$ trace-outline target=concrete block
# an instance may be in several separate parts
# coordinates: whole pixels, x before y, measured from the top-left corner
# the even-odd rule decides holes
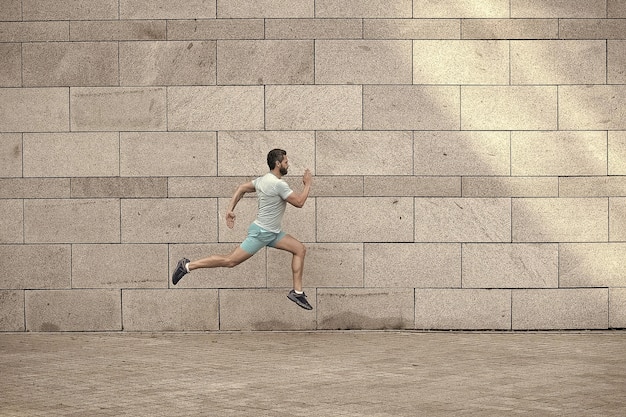
[[[617,328],[621,329],[626,328],[626,288],[611,288],[609,291],[609,328]]]
[[[236,330],[243,331],[263,331],[270,330],[274,331],[289,330],[316,330],[316,316],[315,307],[317,303],[315,291],[308,291],[307,297],[310,304],[314,307],[314,311],[308,311],[299,307],[287,298],[289,289],[254,290],[220,290],[219,294],[220,300],[220,330],[232,331]]]
[[[608,289],[537,289],[513,290],[512,297],[512,330],[591,329],[608,329]]]
[[[314,1],[310,0],[217,0],[218,18],[222,19],[239,18],[310,18],[315,17]]]
[[[23,233],[24,205],[23,200],[19,199],[2,199],[0,202],[0,213],[3,213],[0,219],[0,244],[11,243],[23,243],[24,239]]]
[[[582,18],[602,18],[606,17],[606,0],[511,0],[511,18],[573,18],[577,17]]]
[[[207,268],[194,270],[180,281],[174,288],[267,288],[267,260],[266,250],[262,250],[241,264],[233,268]],[[170,245],[169,270],[171,274],[177,266],[177,262],[184,257],[193,261],[205,258],[212,255],[225,255],[229,254],[238,247],[240,243],[214,243],[212,244],[180,244]]]
[[[21,0],[4,0],[2,10],[0,10],[0,21],[14,21],[21,20],[22,17]]]
[[[626,177],[622,176],[598,176],[596,177],[563,177],[559,178],[559,195],[562,197],[615,197],[626,196]]]
[[[330,244],[304,243],[307,249],[303,277],[304,287],[363,287],[363,245],[358,243],[344,243]],[[291,286],[293,276],[291,266],[292,255],[284,251],[268,249],[267,254],[267,287],[286,287]]]
[[[152,197],[159,198],[164,198],[168,196],[168,179],[159,177],[140,177],[134,178],[115,177],[111,178],[72,178],[71,185],[71,194],[73,198],[148,198]]]
[[[559,197],[559,179],[556,177],[463,177],[462,182],[463,197]]]
[[[8,272],[0,275],[0,288],[13,289],[69,289],[71,284],[71,245],[0,245],[0,266],[2,270]]]
[[[608,132],[608,175],[626,175],[626,131],[618,131],[616,132]]]
[[[364,178],[361,176],[314,176],[314,184],[310,196],[317,197],[321,196],[330,197],[345,197],[349,196],[358,197],[364,195]]]
[[[609,240],[613,242],[618,241],[626,241],[626,198],[622,197],[619,198],[613,197],[609,199]]]
[[[509,42],[505,41],[479,40],[415,40],[413,51],[413,84],[509,84]]]
[[[518,198],[512,200],[512,234],[513,242],[603,242],[608,240],[608,207],[606,198]]]
[[[0,120],[0,132],[39,132],[44,131],[48,132],[69,131],[69,90],[65,88],[0,88],[0,112],[3,116]]]
[[[205,40],[228,39],[264,39],[264,19],[218,19],[202,20],[190,19],[188,20],[171,20],[167,21],[167,38],[170,40]]]
[[[28,177],[56,177],[119,176],[119,159],[120,149],[118,132],[98,132],[96,133],[40,133],[24,134],[23,141],[23,176]]]
[[[6,178],[9,177],[21,177],[22,175],[23,144],[22,139],[22,135],[18,133],[0,133],[0,177]],[[4,187],[0,187],[0,195],[3,195],[3,191]]]
[[[3,56],[3,60],[0,64],[0,87],[21,87],[22,83],[22,58],[21,45],[17,43],[10,43],[6,44],[0,44],[0,56]]]
[[[403,289],[382,289],[318,289],[318,329],[325,330],[342,330],[346,329],[355,330],[363,329],[372,330],[403,329],[414,329],[414,292],[413,288]]]
[[[544,84],[604,84],[606,80],[606,65],[597,65],[598,62],[606,62],[606,42],[598,40],[525,40],[523,41],[511,41],[511,84],[533,85]]]
[[[51,199],[47,200],[24,200],[24,231],[25,243],[118,243],[120,239],[120,201],[116,199],[82,199],[78,200],[58,199]]]
[[[315,83],[320,84],[412,84],[412,57],[413,49],[411,40],[320,40],[315,42]]]
[[[465,132],[453,131],[439,132],[414,132],[414,147],[415,175],[456,175],[460,176],[473,175],[510,175],[510,134],[506,132]]]
[[[460,125],[460,96],[458,87],[446,86],[363,86],[363,128],[369,130],[458,130]]]
[[[463,244],[463,288],[557,288],[559,284],[559,246],[555,244]]]
[[[371,243],[373,244],[365,244],[365,254],[364,271],[365,277],[364,286],[377,288],[381,287],[402,288],[461,288],[461,244],[429,244],[413,243],[391,244]]]
[[[457,197],[461,196],[461,177],[436,177],[430,176],[426,177],[410,176],[364,176],[363,193],[364,196],[401,196],[406,197],[410,196],[421,197]]]
[[[314,84],[314,41],[284,40],[224,40],[217,42],[217,59],[219,63],[217,70],[217,85],[252,85],[283,84]]]
[[[626,287],[626,278],[623,272],[626,265],[626,243],[605,243],[589,244],[561,243],[559,257],[559,278],[561,287]]]
[[[218,132],[218,176],[246,176],[255,177],[265,175],[269,170],[266,157],[269,151],[275,148],[284,149],[287,153],[290,166],[288,175],[285,179],[292,177],[300,177],[308,167],[315,175],[315,136],[313,132],[253,131],[255,132]],[[235,189],[231,189],[228,195],[232,195]],[[240,183],[246,182],[243,179]]]
[[[166,40],[168,28],[165,20],[108,20],[106,21],[74,21],[70,22],[70,39],[75,42],[80,41],[105,41]],[[124,46],[123,42],[120,47]]]
[[[265,39],[362,39],[362,23],[361,19],[331,19],[313,18],[311,19],[270,19],[266,20]]]
[[[26,291],[25,301],[26,321],[26,330],[36,332],[75,331],[122,331],[121,290],[98,289],[96,290],[42,290]]]
[[[231,130],[264,130],[264,88],[259,86],[244,87],[240,86],[218,86],[216,87],[168,87],[168,130],[172,131]]]
[[[452,19],[389,19],[374,18],[363,20],[363,39],[460,39],[460,21]]]
[[[22,49],[23,82],[24,86],[36,87],[41,86],[118,86],[118,44],[111,42],[50,42],[38,43],[24,43]]]
[[[37,198],[70,198],[70,178],[0,178],[0,198],[22,198],[26,199]]]
[[[0,290],[0,332],[23,332],[25,329],[24,306],[24,291]]]
[[[216,217],[217,203],[216,199],[171,199],[127,199],[121,201],[121,231],[122,243],[148,243],[213,242],[217,241],[217,232]]]
[[[71,117],[71,131],[153,131],[166,130],[166,88],[129,88],[77,87],[71,89],[70,95]]]
[[[596,39],[600,40],[605,39],[609,40],[614,39],[626,39],[626,19],[606,19],[602,18],[596,19],[588,18],[586,19],[561,19],[559,22],[559,37],[562,39]]]
[[[120,76],[120,85],[125,86],[164,85],[214,85],[216,77],[216,43],[212,41],[171,41],[163,42],[155,41],[153,42],[123,42],[119,44]]]
[[[325,132],[317,132],[315,146],[317,166],[316,173],[322,175],[413,175],[413,138],[411,132]],[[337,160],[338,155],[350,155],[339,164]],[[390,156],[394,161],[390,164]]]
[[[337,2],[332,0],[315,0],[315,16],[321,18],[412,18],[412,1],[410,0],[345,0],[341,2]]]
[[[459,289],[415,289],[415,329],[448,330],[509,330],[511,326],[511,290]]]
[[[415,198],[415,242],[509,242],[511,238],[511,210],[510,199],[506,198]]]
[[[556,132],[511,132],[511,176],[562,176],[585,175],[606,175],[607,169],[607,132],[561,131]]]
[[[167,288],[169,277],[168,262],[167,264],[168,250],[167,245],[128,245],[124,244],[110,245],[95,244],[85,245],[72,245],[72,288]]]
[[[531,40],[536,39],[558,39],[558,19],[507,19],[461,19],[461,27],[462,39],[527,39]]]
[[[119,18],[118,9],[118,0],[61,0],[53,2],[46,0],[22,0],[22,17],[24,21],[76,20],[113,20]]]
[[[365,198],[337,197],[321,197],[316,199],[317,207],[317,242],[413,242],[413,199],[404,197],[369,197]]]
[[[626,18],[626,2],[623,0],[607,0],[607,18]]]
[[[607,41],[607,84],[626,84],[626,41],[618,40]]]
[[[463,104],[461,108],[461,130],[557,130],[557,88],[553,86],[461,86],[461,100]],[[563,125],[558,127],[563,129]]]
[[[163,179],[167,182],[167,192],[166,196],[171,197],[231,197],[239,185],[245,182],[251,181],[253,177],[172,177]]]
[[[475,0],[419,0],[413,2],[413,18],[487,18],[491,19],[496,18],[510,18],[509,4],[509,0],[491,0],[488,7]]]
[[[237,216],[235,226],[232,230],[228,228],[224,220],[226,211],[231,198],[219,198],[219,219],[218,223],[219,233],[219,242],[235,242],[239,243],[245,239],[249,225],[254,221],[256,217],[258,204],[256,199],[252,198],[247,198],[240,201],[235,211]],[[283,218],[282,229],[302,242],[314,242],[316,234],[315,210],[316,204],[315,200],[311,199],[302,208],[298,209],[288,205]]]
[[[152,177],[159,176],[180,176],[213,175],[217,174],[217,141],[215,132],[131,132],[120,134],[120,175],[133,177],[140,176]]]
[[[122,294],[123,326],[124,331],[206,331],[219,330],[219,306],[217,290],[178,290],[174,291],[166,290],[138,290],[124,290]]]
[[[31,22],[14,21],[10,22],[0,22],[0,42],[40,42],[65,41],[69,41],[69,31],[70,23],[66,21],[49,21]],[[21,20],[21,16],[20,18],[15,20]]]
[[[120,19],[208,19],[216,17],[216,2],[213,0],[188,0],[182,3],[168,1],[166,0],[119,0]]]
[[[358,130],[362,128],[362,87],[354,85],[328,86],[315,85],[317,86],[270,86],[266,87],[265,104],[265,130]]]

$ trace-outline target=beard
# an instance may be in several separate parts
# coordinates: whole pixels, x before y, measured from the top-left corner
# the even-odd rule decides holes
[[[281,167],[279,170],[281,175],[287,175],[288,171],[288,169],[286,168]]]

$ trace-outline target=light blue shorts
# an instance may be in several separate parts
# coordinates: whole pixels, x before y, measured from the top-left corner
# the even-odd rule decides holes
[[[267,246],[273,247],[287,234],[284,232],[275,233],[266,230],[254,223],[249,226],[247,238],[239,245],[242,249],[250,254],[254,254],[264,247]]]

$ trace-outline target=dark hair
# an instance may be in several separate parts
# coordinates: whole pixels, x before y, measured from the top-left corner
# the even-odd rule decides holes
[[[273,149],[268,153],[267,158],[267,163],[271,171],[275,168],[277,162],[281,163],[283,159],[287,152],[281,149]]]

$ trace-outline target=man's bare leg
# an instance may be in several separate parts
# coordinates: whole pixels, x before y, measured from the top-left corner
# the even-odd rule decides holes
[[[302,278],[303,274],[304,260],[306,253],[306,247],[299,241],[288,234],[275,244],[275,248],[287,251],[293,254],[292,261],[293,285],[293,289],[298,292],[302,292]]]
[[[209,268],[224,267],[231,268],[243,262],[253,255],[243,250],[240,246],[227,255],[213,255],[192,262],[185,258],[181,259],[178,263],[176,268],[172,276],[172,281],[173,285],[177,284],[183,276],[195,269],[202,268]]]
[[[201,268],[209,268],[224,267],[231,268],[238,265],[251,257],[252,255],[244,250],[239,246],[227,255],[212,255],[189,263],[188,267],[190,271]]]

